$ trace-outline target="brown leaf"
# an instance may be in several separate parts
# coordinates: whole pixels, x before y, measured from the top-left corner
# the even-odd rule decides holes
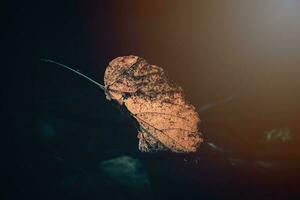
[[[163,69],[157,66],[148,64],[145,59],[133,55],[127,56],[119,57],[111,61],[105,72],[104,80],[107,100],[116,100],[120,105],[124,105],[133,117],[136,119],[140,126],[138,135],[139,141],[139,149],[144,152],[148,152],[164,150],[169,150],[173,152],[195,152],[203,140],[198,130],[199,117],[194,107],[185,100],[183,92],[181,88],[171,83],[166,76]]]

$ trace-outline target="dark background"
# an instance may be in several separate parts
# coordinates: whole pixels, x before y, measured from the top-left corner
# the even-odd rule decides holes
[[[2,182],[1,193],[2,199],[142,199],[190,198],[213,199],[227,198],[236,199],[296,199],[299,182],[299,132],[300,44],[299,2],[294,0],[239,1],[235,0],[225,1],[142,1],[39,1],[2,3],[2,31],[1,92],[1,154]],[[199,109],[204,105],[211,104],[212,108],[200,114],[202,120],[201,129],[206,139],[225,150],[217,151],[205,145],[195,154],[190,155],[166,153],[148,154],[140,153],[137,148],[137,132],[131,120],[113,103],[106,100],[103,92],[85,80],[55,65],[41,62],[39,58],[50,58],[73,67],[102,83],[104,71],[109,61],[118,56],[132,54],[140,56],[152,63],[163,67],[174,81],[183,87],[189,100]],[[151,184],[151,194],[145,197],[143,192],[121,186],[101,175],[98,162],[125,155],[139,159],[145,167]],[[268,140],[265,133],[274,129],[288,131],[290,140],[285,141],[280,138]],[[68,187],[62,187],[60,183],[69,178],[75,177],[83,171],[84,175],[73,179]],[[214,105],[229,97],[233,97],[231,101]]]

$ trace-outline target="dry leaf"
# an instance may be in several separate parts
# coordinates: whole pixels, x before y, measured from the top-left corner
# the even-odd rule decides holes
[[[169,81],[162,68],[157,66],[148,64],[145,59],[135,56],[119,57],[111,61],[105,72],[104,81],[107,100],[116,100],[120,105],[124,105],[130,113],[137,121],[139,125],[139,131],[138,135],[139,141],[139,149],[144,152],[149,152],[165,150],[169,150],[173,152],[195,152],[203,140],[198,130],[199,117],[193,105],[189,104],[184,98],[183,90]]]

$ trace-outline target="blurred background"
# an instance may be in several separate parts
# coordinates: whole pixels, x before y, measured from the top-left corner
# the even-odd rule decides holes
[[[173,199],[187,198],[194,199],[284,199],[297,199],[300,163],[299,146],[300,92],[300,21],[300,2],[296,0],[253,0],[249,1],[233,0],[220,1],[214,0],[191,0],[183,2],[178,0],[124,1],[53,1],[12,2],[3,4],[3,24],[1,78],[1,123],[1,135],[3,187],[2,199],[18,199],[22,198],[41,199]],[[105,69],[109,61],[116,57],[131,54],[143,57],[150,63],[163,67],[171,79],[183,88],[189,101],[196,107],[202,120],[200,128],[205,137],[212,145],[203,145],[196,154],[176,154],[168,153],[146,154],[138,151],[137,131],[128,116],[115,104],[106,100],[103,92],[85,80],[55,65],[41,62],[39,58],[48,58],[64,63],[102,83]]]

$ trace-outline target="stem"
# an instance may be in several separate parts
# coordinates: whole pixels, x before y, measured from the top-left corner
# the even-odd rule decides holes
[[[80,76],[81,76],[93,83],[98,86],[104,91],[105,91],[105,86],[92,79],[76,70],[65,65],[55,61],[48,59],[41,58],[40,60],[44,62],[48,62],[51,63],[56,64],[69,70],[79,75]]]

